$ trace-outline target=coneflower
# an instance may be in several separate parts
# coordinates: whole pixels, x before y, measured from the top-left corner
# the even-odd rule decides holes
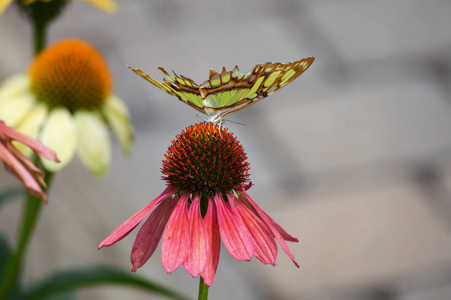
[[[129,152],[132,139],[132,130],[126,105],[117,97],[112,94],[113,84],[111,75],[108,66],[100,53],[92,45],[82,40],[73,38],[59,41],[43,51],[35,58],[30,67],[28,74],[20,74],[7,79],[0,87],[0,117],[6,124],[27,135],[37,139],[56,152],[62,163],[58,164],[47,160],[43,160],[44,167],[51,172],[57,172],[69,163],[77,152],[84,165],[95,175],[102,176],[108,172],[111,161],[111,144],[109,134],[109,127],[116,134],[125,152]],[[21,147],[25,154],[32,154]]]
[[[168,183],[163,193],[121,225],[99,244],[99,249],[113,244],[127,236],[148,214],[149,217],[139,230],[134,243],[131,255],[132,271],[136,271],[152,256],[164,232],[161,249],[163,267],[170,273],[182,265],[194,277],[200,275],[209,287],[212,283],[217,269],[220,253],[220,239],[234,259],[249,261],[255,256],[261,263],[275,265],[277,253],[276,239],[290,258],[298,266],[285,241],[299,242],[284,230],[255,203],[246,192],[252,185],[249,181],[249,164],[243,148],[237,139],[226,129],[210,123],[203,123],[188,127],[178,135],[169,148],[162,166],[163,179]]]

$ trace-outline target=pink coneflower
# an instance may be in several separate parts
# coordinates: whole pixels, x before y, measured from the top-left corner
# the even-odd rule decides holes
[[[42,186],[46,188],[46,185],[44,179],[44,173],[38,168],[24,155],[16,148],[12,142],[15,141],[19,142],[30,148],[40,157],[57,162],[59,162],[55,152],[49,149],[44,145],[38,141],[19,132],[9,127],[2,121],[0,121],[0,160],[4,163],[5,169],[20,180],[28,192],[32,195],[41,198],[47,203],[47,196],[40,187]]]
[[[166,228],[162,243],[162,265],[170,273],[182,265],[194,277],[200,275],[208,286],[212,284],[219,260],[221,238],[227,250],[235,259],[250,261],[254,255],[261,263],[275,265],[277,253],[276,238],[297,267],[299,267],[285,241],[299,242],[286,232],[254,202],[246,192],[250,188],[247,157],[240,143],[225,129],[210,123],[189,126],[173,141],[163,162],[162,174],[168,185],[163,193],[121,225],[99,244],[99,248],[112,245],[126,236],[150,213],[150,215],[137,234],[131,254],[132,271],[136,271],[152,256]]]

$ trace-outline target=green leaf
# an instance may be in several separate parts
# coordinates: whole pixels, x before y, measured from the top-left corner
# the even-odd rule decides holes
[[[25,194],[24,188],[20,186],[21,187],[16,187],[8,188],[0,192],[0,207],[12,198],[19,196],[25,196],[26,192]]]
[[[125,271],[115,268],[103,266],[98,266],[90,268],[68,270],[55,273],[41,282],[26,290],[20,297],[21,300],[27,300],[50,299],[49,297],[65,292],[81,288],[97,285],[113,284],[133,287],[142,289],[152,293],[162,295],[172,299],[187,299],[179,294],[160,285],[135,275],[128,271]]]

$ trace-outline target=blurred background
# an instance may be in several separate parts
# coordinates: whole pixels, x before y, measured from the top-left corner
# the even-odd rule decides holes
[[[156,1],[118,0],[119,10],[114,14],[108,14],[80,1],[71,3],[60,18],[50,26],[48,43],[67,37],[78,37],[93,43],[106,57],[115,79],[115,93],[129,105],[136,138],[131,157],[125,159],[116,140],[111,171],[104,181],[96,179],[76,159],[57,175],[28,252],[25,268],[27,283],[64,267],[86,266],[103,263],[131,270],[129,258],[136,231],[114,246],[98,251],[97,246],[111,231],[163,191],[165,184],[160,178],[161,161],[172,139],[186,127],[194,123],[197,112],[146,82],[128,69],[127,65],[142,69],[156,79],[164,78],[157,67],[162,66],[201,83],[208,78],[209,69],[233,68],[237,64],[244,74],[257,64],[268,61],[285,63],[314,55],[316,61],[302,76],[285,88],[258,104],[229,116],[231,120],[247,124],[243,126],[227,122],[225,126],[240,140],[249,156],[251,180],[255,184],[249,192],[253,200],[301,242],[288,244],[301,266],[298,270],[280,248],[276,267],[263,265],[255,259],[249,263],[235,261],[223,247],[215,281],[210,290],[210,299],[410,299],[451,299],[451,2],[414,0],[324,1],[281,0],[201,1],[160,0]],[[0,80],[27,70],[32,58],[31,27],[12,4],[0,18]],[[199,282],[181,268],[169,276],[162,268],[159,247],[152,258],[137,273],[196,298]],[[151,299],[146,293],[121,287],[88,288],[78,294],[79,299]],[[0,213],[0,230],[7,233],[12,242],[16,240],[22,201],[9,202]],[[19,184],[14,178],[0,171],[0,188]]]

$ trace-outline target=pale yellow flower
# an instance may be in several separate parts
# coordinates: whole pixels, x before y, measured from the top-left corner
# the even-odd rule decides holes
[[[68,164],[76,152],[84,165],[94,174],[98,176],[104,175],[108,172],[111,160],[111,144],[108,130],[110,127],[119,140],[125,153],[129,153],[132,140],[132,129],[127,108],[121,100],[112,94],[112,82],[111,75],[105,61],[98,51],[89,44],[79,39],[67,39],[53,45],[36,57],[29,70],[28,74],[20,74],[7,79],[0,87],[0,119],[4,120],[8,125],[26,134],[39,140],[48,147],[56,151],[61,163],[57,163],[43,159],[42,161],[46,169],[56,172]],[[17,145],[26,154],[32,154],[26,152],[24,148]]]
[[[81,1],[86,2],[98,8],[108,12],[111,13],[115,12],[117,9],[117,5],[115,1],[113,0],[78,0]],[[14,0],[0,0],[0,13],[1,15],[4,11],[9,5]],[[34,2],[38,2],[63,1],[71,1],[69,0],[23,0],[23,5],[28,5]]]

